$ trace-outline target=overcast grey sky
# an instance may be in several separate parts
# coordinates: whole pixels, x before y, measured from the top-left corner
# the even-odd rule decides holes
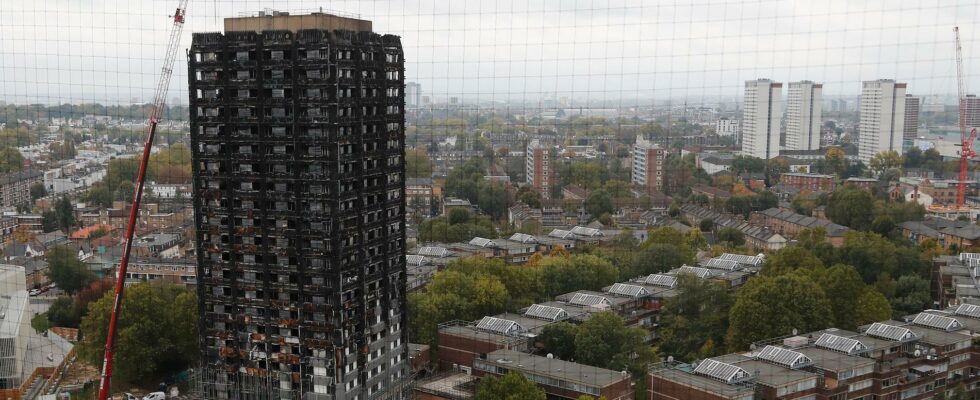
[[[374,21],[375,31],[402,35],[406,56],[407,79],[422,83],[424,94],[439,98],[453,96],[480,101],[535,100],[548,93],[589,101],[622,101],[626,106],[638,98],[702,99],[740,96],[745,80],[765,77],[784,82],[807,79],[824,83],[825,96],[858,94],[861,80],[892,78],[909,83],[909,93],[931,96],[956,93],[952,26],[961,26],[969,87],[980,90],[977,74],[980,46],[976,45],[980,0],[838,0],[774,1],[690,0],[686,1],[628,0],[415,0],[411,1],[191,0],[182,49],[189,46],[191,32],[221,30],[221,18],[268,8],[296,12],[323,9],[354,14]],[[3,0],[0,6],[0,100],[19,103],[109,102],[145,102],[151,100],[176,0]],[[170,97],[186,102],[186,57],[179,55]]]

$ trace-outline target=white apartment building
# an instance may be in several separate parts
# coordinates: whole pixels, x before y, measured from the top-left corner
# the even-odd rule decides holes
[[[768,79],[760,79],[746,82],[745,89],[744,108],[742,122],[742,145],[741,154],[764,159],[770,159],[779,156],[780,136],[780,124],[782,113],[781,103],[782,83],[778,83]]]
[[[717,121],[716,122],[715,130],[717,135],[726,137],[733,136],[737,139],[739,134],[741,121],[737,119],[730,119],[724,118]]]
[[[822,92],[822,85],[809,81],[790,82],[788,89],[788,94],[786,106],[786,150],[816,150],[820,148],[821,132]]]
[[[631,178],[632,183],[644,187],[648,190],[661,190],[663,186],[663,164],[665,156],[664,150],[658,145],[647,140],[641,136],[637,136],[632,155],[632,163],[631,167],[632,171]]]
[[[904,133],[905,116],[906,84],[887,79],[863,82],[860,110],[859,143],[859,160],[867,164],[875,154],[886,151],[894,151],[902,155],[902,144]]]

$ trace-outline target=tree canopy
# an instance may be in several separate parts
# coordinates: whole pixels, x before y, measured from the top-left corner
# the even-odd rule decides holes
[[[679,360],[689,360],[705,358],[716,355],[722,351],[728,323],[728,313],[733,301],[725,285],[715,281],[701,279],[688,275],[681,275],[677,286],[678,294],[666,300],[661,311],[659,337],[660,335],[659,352],[666,355],[670,355]]]
[[[577,362],[618,371],[643,369],[647,363],[654,361],[655,355],[652,349],[644,343],[648,333],[645,329],[637,327],[626,327],[623,319],[612,312],[601,312],[592,315],[592,317],[578,327],[578,331],[575,338],[576,358]]]
[[[48,276],[59,288],[70,294],[72,294],[87,286],[91,281],[95,279],[95,275],[88,269],[86,265],[79,260],[74,250],[63,246],[56,246],[51,248],[46,252],[46,256],[49,267]]]
[[[744,350],[752,343],[758,340],[789,335],[795,329],[801,332],[823,329],[829,326],[833,320],[831,306],[822,288],[805,274],[792,273],[773,277],[761,276],[748,281],[737,293],[735,302],[730,311],[729,318],[730,323],[726,339],[729,350],[733,351]]]
[[[491,375],[483,377],[477,387],[474,400],[546,400],[546,394],[533,382],[528,379],[522,374],[515,370],[509,370],[507,374],[499,378],[495,376]]]
[[[126,297],[119,319],[116,347],[114,382],[146,384],[192,366],[199,357],[197,299],[194,292],[176,285],[148,283],[140,283],[127,288]],[[90,304],[88,314],[81,322],[81,330],[85,335],[78,348],[80,358],[94,365],[99,365],[102,359],[107,335],[107,328],[114,296],[108,293],[100,299]]]
[[[873,217],[874,205],[874,199],[870,193],[863,189],[855,187],[846,187],[832,193],[828,198],[826,209],[826,214],[829,219],[834,222],[858,230],[866,230],[870,229]]]

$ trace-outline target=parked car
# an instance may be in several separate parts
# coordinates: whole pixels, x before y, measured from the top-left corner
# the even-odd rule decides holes
[[[164,392],[160,391],[161,392],[154,392],[150,393],[143,397],[143,400],[165,400],[166,396]]]
[[[32,289],[28,292],[29,294],[29,296],[37,296],[42,293],[41,290],[37,289]]]

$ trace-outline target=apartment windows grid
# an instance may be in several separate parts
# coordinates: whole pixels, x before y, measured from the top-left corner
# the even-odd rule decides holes
[[[310,18],[283,15],[226,19],[226,32],[194,34],[189,65],[191,101],[192,149],[196,184],[194,196],[199,264],[198,275],[204,363],[220,373],[209,384],[209,398],[240,398],[250,381],[254,390],[289,399],[358,399],[393,387],[404,374],[405,269],[404,260],[404,61],[399,37],[371,33],[371,22],[317,13]],[[260,30],[273,25],[285,30]]]

